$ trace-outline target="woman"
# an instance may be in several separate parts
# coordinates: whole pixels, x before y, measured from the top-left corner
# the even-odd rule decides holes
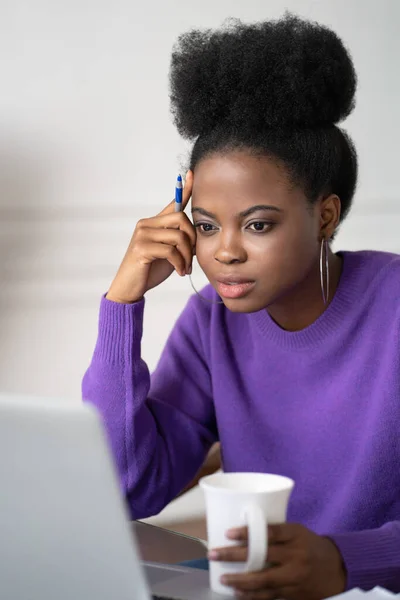
[[[139,222],[123,262],[101,306],[99,336],[94,357],[83,383],[83,398],[96,404],[104,418],[133,518],[154,515],[179,493],[197,472],[213,442],[220,440],[225,471],[273,472],[296,480],[286,525],[271,527],[268,559],[272,566],[262,572],[231,576],[224,581],[248,598],[324,598],[356,586],[366,589],[379,585],[400,592],[400,448],[398,430],[400,415],[399,325],[400,321],[400,257],[378,252],[332,252],[331,241],[350,209],[357,181],[357,153],[348,135],[337,124],[353,110],[356,78],[352,61],[339,38],[329,29],[289,15],[279,21],[248,25],[234,23],[219,31],[194,31],[182,36],[173,52],[171,74],[171,106],[179,132],[194,142],[184,194],[185,206],[191,196],[194,226],[184,213],[175,213],[171,203],[157,216]],[[140,348],[145,294],[176,270],[181,276],[190,273],[194,252],[211,285],[190,299],[173,330],[151,381]],[[211,551],[211,560],[244,561],[246,530],[230,532],[243,545]]]

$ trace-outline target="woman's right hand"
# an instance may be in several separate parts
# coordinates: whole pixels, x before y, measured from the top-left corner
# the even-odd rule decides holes
[[[193,181],[193,173],[189,171],[186,178],[185,186],[183,191],[182,212],[175,212],[175,200],[155,217],[144,219],[138,222],[126,253],[115,278],[106,296],[109,300],[121,303],[133,303],[140,300],[147,291],[157,286],[168,278],[174,270],[181,276],[190,273],[196,240],[195,230],[191,222],[183,211],[191,197]]]

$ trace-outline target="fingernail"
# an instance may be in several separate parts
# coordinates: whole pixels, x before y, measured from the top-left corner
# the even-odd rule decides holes
[[[219,559],[219,554],[216,550],[212,550],[208,552],[208,559],[214,561]]]
[[[222,575],[220,579],[221,583],[226,585],[228,582],[228,577],[226,575]]]

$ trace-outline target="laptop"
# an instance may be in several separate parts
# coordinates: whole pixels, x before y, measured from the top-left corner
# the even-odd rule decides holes
[[[141,563],[135,542],[100,418],[92,406],[81,404],[70,404],[62,401],[0,395],[0,597],[9,600],[146,600],[156,597],[183,600],[221,600],[222,596],[211,591],[207,572],[182,566]]]

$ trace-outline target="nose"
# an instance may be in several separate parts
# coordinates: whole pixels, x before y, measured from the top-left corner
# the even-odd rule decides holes
[[[247,254],[241,242],[241,235],[220,235],[219,238],[220,243],[214,255],[216,261],[222,264],[229,264],[242,263],[247,260]]]

